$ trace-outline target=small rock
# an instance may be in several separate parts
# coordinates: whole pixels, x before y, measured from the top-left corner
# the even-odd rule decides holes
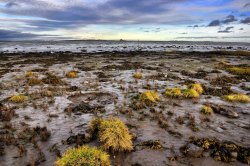
[[[246,110],[242,110],[242,114],[248,114],[250,113]]]
[[[218,127],[216,129],[217,132],[222,133],[224,130],[222,128]]]
[[[232,152],[231,154],[233,162],[234,161],[237,159],[238,153],[236,152]]]
[[[187,147],[187,155],[191,157],[201,157],[203,153],[203,149],[202,148],[197,146],[193,144],[188,144]]]
[[[204,155],[202,156],[206,157],[210,157],[210,153],[208,152],[206,152],[202,154]]]

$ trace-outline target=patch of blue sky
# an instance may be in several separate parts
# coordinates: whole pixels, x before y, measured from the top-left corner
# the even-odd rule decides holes
[[[232,0],[193,0],[189,1],[182,4],[185,5],[195,6],[193,5],[198,6],[207,6],[207,7],[209,6],[216,7],[229,4],[234,1]]]

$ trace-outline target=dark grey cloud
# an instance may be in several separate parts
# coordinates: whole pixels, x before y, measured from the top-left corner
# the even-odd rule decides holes
[[[244,6],[244,8],[250,7],[250,3],[246,3]]]
[[[216,26],[220,26],[222,24],[228,24],[233,22],[238,21],[234,15],[228,15],[224,20],[220,20],[218,19],[211,21],[208,25],[208,27]]]
[[[234,15],[228,15],[225,20],[221,21],[225,24],[226,24],[237,21],[237,20]]]
[[[5,7],[9,8],[14,7],[16,6],[17,8],[18,4],[14,2],[10,2],[6,4]]]
[[[15,40],[20,38],[23,39],[29,39],[34,38],[39,36],[29,33],[23,33],[15,31],[5,30],[0,30],[0,38],[1,42],[3,40]]]
[[[227,27],[223,30],[218,31],[218,33],[229,33],[234,32],[230,30],[234,28],[233,26],[229,26],[231,27]]]
[[[241,23],[246,24],[250,24],[250,17],[246,17],[245,19],[241,20]]]
[[[208,25],[210,27],[215,26],[219,26],[221,22],[219,21],[221,20],[215,20],[211,21]]]
[[[238,29],[241,30],[241,31],[245,29],[243,28]]]
[[[42,39],[43,37],[50,38],[50,37],[56,39],[56,38],[60,38],[59,36],[53,35],[39,35],[31,33],[24,33],[16,31],[0,29],[0,41],[9,41],[16,40],[14,41],[19,40],[27,40],[38,39]]]
[[[8,7],[0,9],[0,13],[23,16],[29,16],[43,18],[50,21],[35,21],[37,20],[26,22],[26,24],[39,27],[51,29],[61,27],[76,27],[80,25],[95,24],[123,24],[160,23],[176,25],[177,24],[184,24],[194,20],[195,19],[183,13],[178,13],[173,10],[173,5],[179,4],[183,2],[187,2],[190,0],[142,0],[144,1],[137,0],[109,0],[104,3],[99,3],[93,2],[93,5],[87,5],[78,1],[68,0],[68,5],[65,0],[61,2],[57,0],[53,1],[45,0],[2,0],[6,2]],[[171,13],[171,17],[167,16]]]

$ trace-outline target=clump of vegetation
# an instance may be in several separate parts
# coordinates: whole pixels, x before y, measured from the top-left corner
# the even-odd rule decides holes
[[[218,161],[229,162],[237,160],[241,162],[249,164],[250,152],[250,148],[244,147],[242,145],[238,145],[234,143],[227,141],[225,141],[221,142],[213,138],[204,138],[190,137],[188,142],[198,146],[202,148],[206,151],[210,151],[210,156],[214,158],[214,159]],[[180,149],[185,155],[187,152],[187,146],[185,146]]]
[[[166,96],[171,97],[177,98],[182,96],[182,93],[180,88],[169,88],[171,89],[167,89],[165,93]]]
[[[28,100],[28,97],[24,95],[20,95],[22,94],[18,95],[15,95],[9,98],[9,101],[15,103],[20,103],[24,102]]]
[[[187,98],[199,98],[200,94],[204,93],[203,92],[203,89],[201,85],[199,84],[193,84],[189,85],[187,89],[173,88],[166,89],[165,94],[167,97],[178,98],[182,98],[180,97]]]
[[[119,151],[131,151],[133,148],[132,139],[132,135],[130,135],[128,129],[124,123],[120,120],[116,118],[103,119],[97,118],[91,121],[88,128],[89,132],[93,139],[96,135],[98,132],[99,140],[101,143],[101,147],[106,150]]]
[[[15,114],[14,110],[13,110],[5,105],[1,103],[0,104],[0,121],[10,121],[14,115]]]
[[[82,146],[82,147],[70,149],[65,152],[62,157],[58,159],[55,163],[56,166],[98,166],[96,165],[103,166],[108,166],[112,165],[110,163],[109,155],[105,152],[96,148],[97,147]]]
[[[182,90],[183,97],[188,98],[199,98],[200,95],[196,90],[192,89],[186,89]]]
[[[229,84],[236,84],[240,83],[240,80],[239,79],[235,77],[231,77],[224,75],[225,76],[220,76],[211,80],[210,82],[212,85],[219,86],[217,85],[222,86],[227,86]]]
[[[227,69],[230,73],[238,75],[246,75],[250,76],[250,67],[232,67]]]
[[[158,93],[154,91],[150,90],[148,91],[146,91],[141,94],[140,99],[142,101],[149,103],[157,103],[155,102],[160,101],[160,97]]]
[[[133,74],[133,77],[137,79],[142,79],[142,73],[137,73]]]
[[[207,115],[211,115],[213,111],[211,107],[206,105],[204,105],[203,107],[202,105],[201,112],[202,113]]]
[[[55,75],[51,73],[46,73],[46,79],[45,77],[42,81],[47,84],[58,85],[63,84],[63,82],[60,78]]]
[[[204,90],[203,89],[202,85],[200,84],[190,84],[188,87],[188,89],[193,89],[194,90],[200,94],[202,94]]]
[[[66,77],[71,78],[76,78],[77,76],[77,72],[75,71],[71,71],[67,73],[66,76]]]
[[[148,140],[150,141],[145,141],[141,143],[140,142],[140,146],[145,146],[151,148],[149,149],[159,150],[163,149],[163,147],[160,141],[161,140],[154,140],[156,141],[152,140]]]
[[[43,81],[35,77],[32,77],[28,79],[28,83],[30,86],[37,85],[41,84],[42,82]]]
[[[128,129],[122,121],[118,119],[114,118],[112,118],[105,120],[101,120],[99,128],[99,137],[101,144],[102,142],[102,146],[105,150],[109,150],[110,149],[114,151],[131,151],[133,148],[132,141],[132,137],[129,133]]]
[[[224,96],[225,100],[232,102],[239,102],[246,103],[250,102],[250,100],[249,96],[248,96],[244,94],[232,94],[230,95]]]
[[[26,71],[25,77],[34,77],[35,75],[32,71],[28,71],[27,73]]]

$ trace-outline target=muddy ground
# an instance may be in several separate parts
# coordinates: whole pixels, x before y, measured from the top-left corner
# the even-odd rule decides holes
[[[243,162],[237,160],[229,162],[216,161],[210,154],[210,150],[204,151],[199,156],[199,147],[195,146],[193,154],[185,154],[179,149],[188,143],[191,136],[199,138],[213,138],[220,142],[228,141],[246,148],[250,148],[250,103],[231,103],[224,100],[221,96],[233,93],[239,93],[250,94],[250,82],[249,77],[239,77],[229,73],[219,64],[224,63],[235,65],[250,65],[250,56],[239,56],[213,53],[183,52],[126,52],[80,53],[61,52],[55,53],[22,53],[0,54],[0,107],[1,111],[0,122],[0,166],[40,165],[44,166],[53,165],[54,161],[68,148],[86,144],[98,146],[98,141],[83,141],[87,128],[88,122],[94,117],[118,117],[127,125],[130,131],[135,136],[134,143],[134,151],[125,153],[110,153],[113,165],[159,166],[164,165],[201,165],[206,166],[222,165],[247,165],[247,161]],[[201,83],[205,90],[199,99],[175,99],[164,96],[165,88],[184,87],[191,83]],[[161,101],[155,104],[139,106],[136,102],[139,94],[147,90],[156,90],[160,95]],[[208,103],[220,107],[224,107],[231,112],[227,113],[215,112],[210,116],[201,114],[200,110],[203,105]],[[23,103],[11,103],[8,98],[16,94],[23,94],[29,97]],[[158,149],[141,145],[145,141],[157,141],[161,142],[162,148]],[[41,82],[34,84],[30,83],[27,74],[30,70]],[[70,71],[77,71],[77,78],[68,78],[64,75]],[[142,73],[142,79],[133,79],[133,74],[137,72]]]

